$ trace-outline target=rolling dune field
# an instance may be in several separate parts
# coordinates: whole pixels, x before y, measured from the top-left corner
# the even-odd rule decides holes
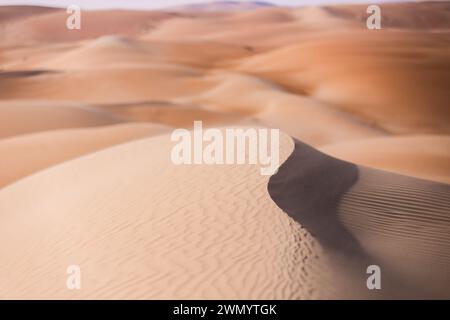
[[[450,2],[431,1],[382,4],[382,30],[370,30],[366,27],[367,5],[283,7],[256,2],[199,4],[156,10],[82,10],[80,31],[66,29],[66,9],[31,6],[0,6],[0,299],[446,299],[450,299]],[[261,175],[257,163],[177,164],[173,162],[174,135],[176,128],[195,136],[195,121],[225,137],[227,130],[279,130],[279,169],[272,175]],[[79,265],[82,277],[80,290],[67,289],[67,266]],[[381,269],[382,288],[369,290],[367,268],[374,265]],[[230,150],[215,150],[215,159]],[[242,155],[251,160],[251,148]]]

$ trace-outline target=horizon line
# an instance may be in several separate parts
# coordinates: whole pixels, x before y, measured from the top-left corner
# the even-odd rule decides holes
[[[284,8],[317,7],[331,5],[337,6],[342,5],[368,5],[377,3],[381,4],[392,3],[415,3],[438,2],[445,2],[446,0],[425,1],[409,0],[347,0],[336,2],[332,0],[324,0],[319,3],[315,2],[309,4],[305,3],[291,4],[278,4],[271,1],[253,1],[219,0],[207,2],[197,1],[193,0],[192,2],[176,5],[172,5],[149,7],[146,6],[140,7],[113,6],[109,7],[87,7],[82,5],[78,5],[81,9],[91,11],[119,10],[136,11],[156,11],[160,10],[169,11],[172,9],[176,10],[177,8],[187,6],[194,5],[211,4],[223,2],[240,3],[265,3],[274,7]],[[13,2],[15,3],[4,3],[0,2],[0,7],[14,6],[51,8],[52,9],[65,9],[70,5],[77,5],[75,2],[67,5],[57,5],[37,3],[30,3],[33,1],[24,1],[21,3]],[[255,8],[256,11],[259,8]]]

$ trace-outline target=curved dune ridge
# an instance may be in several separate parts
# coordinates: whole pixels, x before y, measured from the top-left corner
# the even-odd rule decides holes
[[[363,275],[369,265],[376,265],[381,267],[383,280],[382,290],[379,294],[384,298],[449,298],[450,290],[447,284],[450,277],[450,185],[433,182],[362,167],[330,157],[298,141],[293,152],[280,168],[277,174],[271,177],[268,188],[271,197],[278,206],[308,231],[324,247],[324,251],[338,263],[342,263],[349,276],[358,278]],[[358,286],[361,290],[367,284],[361,278]]]
[[[168,134],[121,145],[67,162],[24,179],[0,190],[0,241],[11,244],[3,247],[0,253],[3,262],[0,268],[0,298],[120,298],[195,299],[200,298],[237,299],[291,299],[333,296],[340,280],[321,255],[321,249],[308,233],[275,206],[267,193],[268,177],[260,175],[258,168],[253,165],[207,166],[174,166],[170,161],[171,144]],[[67,265],[79,264],[83,273],[83,290],[70,292],[65,286]],[[292,150],[292,141],[287,135],[281,135],[281,159],[286,158]]]
[[[0,190],[1,241],[11,243],[0,252],[2,261],[0,298],[151,298],[156,299],[179,298],[237,299],[362,298],[444,298],[450,296],[446,282],[450,274],[449,238],[450,220],[450,186],[361,167],[330,157],[298,141],[294,143],[289,136],[282,134],[280,159],[283,163],[277,174],[269,178],[261,175],[255,165],[208,166],[204,165],[176,166],[169,161],[172,144],[169,135],[143,139],[93,153],[44,170]],[[80,265],[83,273],[83,291],[70,291],[65,288],[65,268],[73,264]],[[380,266],[383,273],[383,291],[369,291],[366,287],[366,267],[374,264]]]
[[[55,70],[102,68],[122,68],[136,66],[151,66],[155,67],[159,65],[169,67],[190,70],[195,73],[196,68],[201,69],[207,68],[219,63],[225,64],[227,60],[233,60],[250,55],[249,50],[241,46],[230,45],[212,42],[186,42],[168,43],[164,41],[140,41],[128,37],[113,35],[106,35],[93,40],[86,41],[79,44],[73,49],[62,55],[55,57],[50,57],[45,61],[38,61],[41,68]]]
[[[26,77],[19,75],[5,81],[5,86],[8,90],[0,92],[0,98],[7,100],[25,99],[29,100],[76,101],[87,103],[113,103],[135,101],[160,100],[169,100],[175,97],[193,94],[211,87],[210,83],[204,81],[201,73],[185,68],[158,66],[136,66],[125,69],[118,68],[95,70],[90,69],[77,70],[69,73],[57,72]],[[27,86],[26,92],[20,89]],[[91,90],[94,85],[96,90]],[[51,88],[58,88],[56,91]]]

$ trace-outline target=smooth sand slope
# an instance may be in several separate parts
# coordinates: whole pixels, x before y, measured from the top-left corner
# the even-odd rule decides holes
[[[180,66],[184,66],[186,70],[198,68],[200,69],[212,67],[218,64],[224,64],[229,60],[250,56],[252,52],[241,46],[230,45],[212,42],[181,42],[173,43],[162,41],[139,41],[128,37],[109,35],[100,37],[96,39],[79,43],[77,47],[62,55],[55,57],[49,57],[47,61],[42,61],[39,65],[45,69],[58,70],[77,69],[125,67],[147,65],[166,65],[170,63],[173,67]]]
[[[450,14],[446,1],[437,1],[429,0],[427,1],[405,3],[387,3],[381,5],[383,13],[383,24],[385,27],[392,28],[432,30],[441,30],[450,27]],[[324,9],[331,15],[345,19],[359,21],[363,24],[366,20],[367,15],[361,10],[361,6],[357,5],[344,5],[340,6],[328,6]]]
[[[366,11],[367,6],[360,6],[310,7],[296,9],[264,8],[254,11],[214,12],[198,12],[178,10],[172,11],[150,11],[144,12],[120,10],[98,11],[83,11],[83,28],[76,32],[72,32],[64,27],[68,15],[65,10],[25,6],[0,7],[0,28],[4,31],[0,35],[0,39],[4,45],[12,46],[42,42],[75,41],[96,38],[103,35],[116,34],[136,37],[140,36],[168,40],[213,40],[221,42],[249,45],[261,45],[274,47],[294,43],[312,34],[325,32],[330,29],[365,29]],[[449,28],[448,2],[430,2],[429,3],[383,4],[383,27],[389,29],[407,29],[441,30]]]
[[[148,101],[125,103],[96,105],[97,108],[118,116],[129,121],[158,123],[169,126],[178,127],[189,128],[193,126],[194,121],[201,119],[205,125],[210,126],[216,125],[221,125],[229,123],[246,123],[245,118],[239,115],[224,111],[210,109],[201,105],[180,101],[172,102],[155,100],[153,101]]]
[[[362,165],[399,173],[424,179],[447,183],[450,183],[450,137],[445,135],[415,135],[413,136],[401,136],[395,137],[366,139],[358,141],[340,143],[321,147],[320,150],[332,156],[355,163]]]
[[[191,299],[204,298],[291,299],[333,296],[340,278],[328,266],[319,246],[311,239],[310,235],[278,208],[267,193],[268,176],[261,176],[257,166],[175,166],[169,161],[172,144],[167,135],[128,143],[70,161],[22,180],[0,191],[0,243],[9,243],[0,252],[3,263],[0,267],[0,298],[122,298]],[[66,267],[73,264],[80,265],[82,272],[82,291],[71,291],[66,288]],[[284,134],[281,141],[281,159],[286,158],[292,150],[293,142]]]
[[[114,103],[121,102],[171,99],[175,97],[196,93],[210,86],[202,77],[201,73],[176,67],[155,65],[157,66],[138,66],[127,68],[110,68],[99,70],[78,70],[70,73],[62,72],[46,72],[38,74],[20,74],[8,72],[10,76],[5,80],[0,77],[0,83],[4,84],[5,91],[0,92],[0,99],[11,100],[18,99],[59,101],[64,100],[77,101],[87,103]],[[23,90],[24,86],[28,90]]]
[[[76,41],[86,39],[92,39],[103,35],[112,34],[118,34],[127,36],[137,35],[147,32],[153,28],[161,21],[174,15],[173,13],[155,12],[124,11],[120,10],[100,11],[83,11],[82,19],[83,27],[75,32],[66,28],[66,22],[68,15],[65,10],[56,10],[44,14],[34,15],[30,15],[20,19],[8,20],[1,22],[0,26],[4,32],[1,33],[0,39],[4,45],[31,44],[41,42]],[[14,8],[18,11],[22,11],[21,7],[18,6]]]
[[[122,123],[124,120],[115,115],[109,114],[82,104],[67,102],[33,101],[19,100],[12,100],[10,101],[4,101],[0,102],[0,138],[12,137],[12,136],[34,132],[68,128],[91,127]]]
[[[381,31],[369,36],[366,31],[362,32],[340,32],[265,53],[247,59],[242,65],[240,69],[272,80],[288,89],[301,94],[310,96],[358,116],[373,125],[393,133],[449,133],[448,85],[444,85],[450,82],[450,63],[448,57],[450,53],[450,42],[448,34],[431,34],[420,31]]]
[[[0,189],[4,186],[40,170],[51,166],[98,150],[129,141],[141,138],[159,134],[169,131],[169,127],[153,124],[126,124],[88,128],[64,129],[54,131],[48,131],[4,139],[0,140],[0,155],[2,165],[0,169]]]
[[[116,116],[90,107],[79,103],[40,101],[10,100],[10,101],[0,101],[0,138],[4,138],[24,134],[41,131],[69,128],[88,127],[116,124],[123,122],[123,120]]]
[[[4,24],[11,21],[16,20],[23,19],[32,16],[34,17],[38,15],[52,13],[59,10],[55,8],[42,7],[32,6],[0,6],[0,24]]]

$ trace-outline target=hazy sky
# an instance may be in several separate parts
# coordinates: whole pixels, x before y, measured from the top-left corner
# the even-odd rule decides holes
[[[183,4],[191,3],[210,2],[215,2],[210,0],[0,0],[0,5],[11,4],[29,4],[62,7],[66,7],[71,4],[76,4],[85,9],[106,8],[142,8],[149,9],[167,7]],[[390,0],[381,1],[371,0],[267,0],[269,2],[280,5],[291,5],[293,6],[321,4],[328,3],[365,3],[388,2],[399,2],[403,0]]]

